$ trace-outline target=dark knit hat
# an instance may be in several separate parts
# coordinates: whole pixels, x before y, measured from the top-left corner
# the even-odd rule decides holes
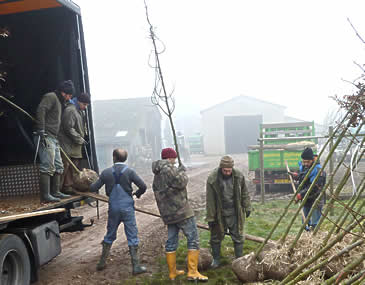
[[[70,80],[65,81],[61,82],[58,88],[58,90],[61,92],[65,92],[63,93],[68,94],[72,95],[75,94],[75,88],[73,82]]]
[[[234,161],[232,157],[227,155],[226,155],[222,157],[219,165],[220,168],[233,168],[234,164]]]
[[[177,154],[175,150],[172,148],[164,148],[161,152],[161,158],[164,159],[173,158],[177,158]]]
[[[77,98],[78,101],[82,103],[85,103],[90,104],[90,95],[87,93],[81,93]]]
[[[314,158],[313,152],[312,149],[307,147],[308,148],[305,148],[301,155],[301,158],[305,160],[313,160]]]

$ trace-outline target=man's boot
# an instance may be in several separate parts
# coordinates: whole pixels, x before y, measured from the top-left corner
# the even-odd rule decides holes
[[[166,258],[169,270],[169,276],[170,280],[175,280],[176,276],[181,275],[185,273],[183,270],[176,270],[176,251],[172,251],[174,252],[166,252]]]
[[[52,176],[51,194],[53,196],[57,198],[63,199],[71,197],[70,195],[67,195],[60,192],[60,187],[61,175],[56,173],[55,173],[53,177]]]
[[[44,173],[40,173],[40,198],[41,202],[58,202],[61,200],[57,198],[50,195],[50,178],[51,178],[48,174]]]
[[[139,274],[147,272],[147,268],[139,264],[138,248],[138,244],[137,246],[129,246],[129,251],[131,258],[133,275]]]
[[[234,243],[234,248],[235,258],[238,258],[243,256],[243,243]]]
[[[112,245],[104,242],[104,241],[100,244],[102,244],[102,253],[99,261],[97,265],[97,270],[100,271],[104,269],[105,267],[107,257],[108,258],[110,251]]]
[[[220,265],[220,257],[221,243],[211,243],[211,247],[212,251],[213,260],[211,264],[211,268],[214,269],[218,268]]]
[[[198,268],[199,255],[200,251],[198,250],[188,250],[188,269],[187,280],[192,281],[208,281],[208,277],[203,275],[199,273]]]

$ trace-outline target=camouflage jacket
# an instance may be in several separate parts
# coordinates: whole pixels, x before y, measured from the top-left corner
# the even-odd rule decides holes
[[[223,219],[222,214],[222,194],[221,192],[223,188],[220,181],[220,169],[216,167],[208,177],[206,185],[206,222],[215,222],[219,224],[222,231],[224,231]],[[251,203],[244,177],[242,173],[238,169],[233,168],[232,174],[233,182],[233,187],[235,207],[235,211],[237,216],[239,229],[240,232],[243,232],[243,227],[245,219],[245,211],[251,211]]]
[[[163,221],[166,224],[172,224],[177,223],[194,216],[194,213],[188,202],[187,191],[188,178],[183,168],[177,168],[167,160],[159,160],[152,163],[152,170],[154,174],[153,189],[158,208]]]

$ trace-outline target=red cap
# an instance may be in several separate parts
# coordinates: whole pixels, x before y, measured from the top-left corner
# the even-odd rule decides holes
[[[177,154],[175,150],[172,148],[166,148],[161,151],[161,158],[164,159],[173,158],[177,158]]]

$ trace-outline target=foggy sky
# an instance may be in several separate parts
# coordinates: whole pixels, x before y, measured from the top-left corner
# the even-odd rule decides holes
[[[161,62],[168,89],[175,88],[175,96],[177,103],[177,113],[196,113],[213,105],[240,95],[245,95],[287,106],[286,114],[300,119],[322,121],[329,108],[336,108],[329,96],[340,95],[352,91],[351,85],[343,82],[341,78],[352,80],[360,76],[361,70],[352,62],[365,63],[365,46],[357,37],[347,21],[348,16],[365,39],[365,21],[363,21],[364,1],[297,1],[281,0],[277,1],[261,0],[256,1],[222,0],[184,0],[152,0],[148,1],[150,20],[156,29],[156,33],[166,46],[166,52],[161,55]],[[145,15],[143,0],[102,1],[75,0],[81,7],[85,36],[91,91],[93,100],[115,99],[150,96],[153,90],[154,72],[148,65],[148,59],[152,47]]]

